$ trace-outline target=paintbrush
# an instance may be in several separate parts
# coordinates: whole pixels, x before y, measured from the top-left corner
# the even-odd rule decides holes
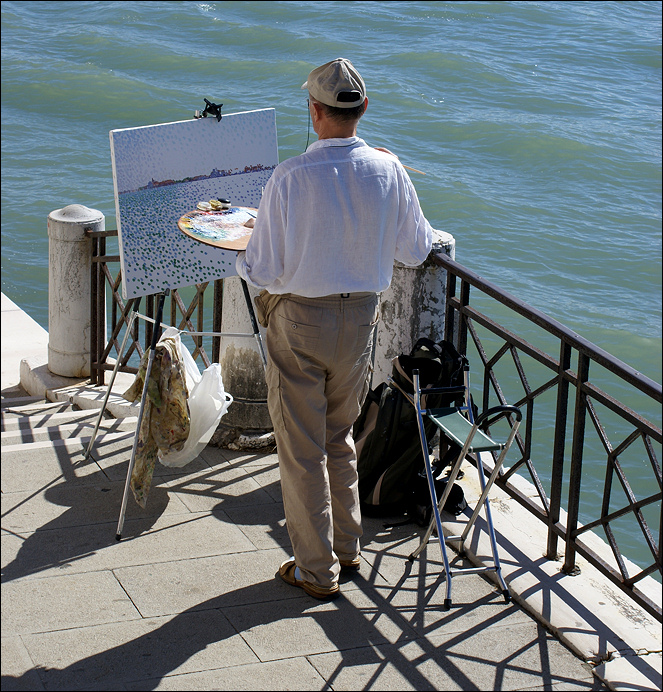
[[[417,169],[410,167],[404,164],[402,164],[404,168],[418,173],[424,175],[426,175],[426,173]]]
[[[374,147],[375,149],[383,152],[393,156],[398,159],[399,157],[395,154],[389,150],[383,147]],[[417,169],[402,164],[404,168],[418,173],[424,175],[426,175],[426,173]]]

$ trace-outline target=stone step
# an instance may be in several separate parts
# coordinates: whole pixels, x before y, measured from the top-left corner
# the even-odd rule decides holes
[[[3,420],[2,428],[2,432],[17,430],[24,428],[50,427],[54,426],[88,422],[89,424],[94,425],[99,415],[99,409],[75,410],[69,407],[69,410],[53,413],[48,410],[34,414],[10,417]],[[116,419],[106,416],[103,420],[116,420]]]
[[[78,445],[86,447],[90,439],[94,428],[90,428],[90,434],[86,436],[72,437],[61,439],[36,441],[34,442],[23,442],[15,444],[2,445],[2,456],[14,453],[19,453],[23,454],[43,449],[52,449],[62,447],[70,447]],[[114,441],[127,440],[133,437],[135,431],[123,431],[125,432],[98,433],[95,443],[102,442],[108,444]]]
[[[8,400],[4,401],[0,412],[3,422],[9,420],[25,416],[44,414],[54,414],[73,410],[70,403],[61,401],[52,402],[41,399],[33,402],[16,403],[21,400]]]
[[[17,429],[0,432],[0,439],[4,453],[9,446],[21,444],[26,444],[51,440],[63,440],[75,438],[90,438],[94,430],[97,416],[91,418],[60,425],[30,426],[31,419],[23,420]],[[121,419],[108,419],[102,420],[97,434],[120,433],[132,433],[136,431],[137,417]]]
[[[13,396],[5,396],[3,393],[0,403],[0,408],[4,409],[6,406],[15,405],[21,405],[30,404],[38,402],[45,402],[44,397],[32,396],[19,397]]]

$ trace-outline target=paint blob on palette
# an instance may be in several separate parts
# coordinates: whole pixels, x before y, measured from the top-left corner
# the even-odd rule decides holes
[[[122,292],[125,299],[152,294],[171,288],[183,287],[236,275],[235,262],[237,248],[229,249],[183,232],[178,225],[180,218],[195,209],[200,200],[223,198],[230,200],[234,208],[258,208],[264,188],[278,162],[278,151],[274,108],[224,115],[222,119],[208,118],[110,131],[110,140],[122,277]]]
[[[252,232],[252,226],[251,221],[256,218],[257,208],[232,207],[228,210],[210,211],[194,210],[185,214],[179,219],[178,224],[181,231],[192,238],[208,245],[230,250],[244,250]]]

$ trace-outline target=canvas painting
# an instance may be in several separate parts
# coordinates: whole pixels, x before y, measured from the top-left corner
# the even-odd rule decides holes
[[[224,115],[219,122],[215,117],[110,131],[110,142],[118,228],[123,298],[128,299],[235,275],[236,252],[207,245],[184,234],[178,227],[178,219],[197,208],[198,203],[221,198],[230,200],[233,206],[258,207],[265,184],[278,163],[278,151],[274,108]]]

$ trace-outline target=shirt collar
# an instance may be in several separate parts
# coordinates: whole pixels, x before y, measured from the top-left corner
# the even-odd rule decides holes
[[[314,151],[312,150],[328,147],[348,147],[359,143],[365,146],[365,142],[360,138],[356,136],[346,138],[329,138],[316,141],[309,145],[307,151]]]

